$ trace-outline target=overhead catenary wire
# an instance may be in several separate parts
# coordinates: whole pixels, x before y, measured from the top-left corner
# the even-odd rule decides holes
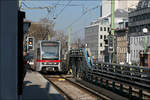
[[[69,0],[69,1],[60,11],[55,17],[54,19],[55,19],[59,18],[57,17],[61,15],[61,14],[64,10],[72,1],[73,0]]]
[[[85,5],[73,4],[69,4],[66,6],[83,6]],[[67,4],[65,4],[58,4],[56,5],[63,6]]]
[[[86,9],[85,13],[84,11],[83,14],[76,19],[67,27],[66,28],[70,29],[73,24],[74,24],[82,18],[82,16],[83,16],[90,11],[91,11],[99,7],[100,6],[95,6],[97,7],[94,7],[90,9]],[[77,32],[81,30],[82,29],[78,30]],[[69,32],[68,34],[70,34]]]
[[[93,10],[99,7],[100,6],[95,6],[97,7],[94,7],[90,9],[88,9],[84,12],[83,13],[82,15],[81,15],[76,19],[69,25],[65,28],[65,29],[69,27],[70,27],[81,19],[84,15]]]
[[[26,8],[30,8],[28,5],[23,2],[22,3]]]
[[[34,7],[22,8],[22,10],[30,10],[41,9],[54,8],[56,7],[54,6],[45,6],[43,7]]]
[[[51,4],[55,6],[55,9],[53,10],[53,14],[50,15],[50,12],[48,12],[47,16],[49,16],[49,17],[51,16],[54,17],[54,13],[56,10],[57,5],[59,4],[59,2],[62,0],[57,1],[56,4]],[[51,13],[52,13],[52,12]]]

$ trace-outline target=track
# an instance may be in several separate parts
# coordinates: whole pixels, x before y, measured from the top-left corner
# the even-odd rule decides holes
[[[122,96],[113,92],[114,91],[110,91],[100,87],[101,86],[94,85],[94,83],[92,84],[88,82],[84,81],[80,79],[76,79],[74,78],[70,75],[44,75],[45,78],[51,82],[51,84],[53,84],[58,91],[68,100],[126,100],[130,99],[125,97],[127,96]],[[150,94],[144,91],[143,92],[143,100],[149,100]],[[138,92],[139,90],[133,88],[132,93],[133,96],[137,96],[139,95]],[[129,89],[129,87],[128,86],[124,86],[123,89],[124,93],[128,93]],[[118,83],[114,84],[116,85],[116,89],[118,89],[116,91],[120,89],[120,84],[116,84]],[[110,82],[108,86],[111,87],[112,84],[110,80],[109,82]],[[104,84],[106,84],[105,81],[104,82],[103,80]]]
[[[89,88],[86,87],[79,83],[75,81],[74,80],[72,77],[73,76],[59,75],[42,75],[60,92],[66,99],[67,100],[112,100],[112,99],[106,96],[94,91]]]

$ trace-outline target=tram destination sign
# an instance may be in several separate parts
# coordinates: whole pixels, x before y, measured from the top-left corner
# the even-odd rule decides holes
[[[54,46],[58,45],[58,43],[52,42],[44,42],[43,41],[42,46]]]

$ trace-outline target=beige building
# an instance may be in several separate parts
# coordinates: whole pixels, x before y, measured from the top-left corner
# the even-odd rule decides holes
[[[127,57],[129,57],[128,50],[128,28],[127,30],[126,26],[123,26],[125,22],[121,22],[123,23],[118,23],[120,24],[120,28],[115,30],[115,32],[117,39],[117,63],[124,63],[122,64],[127,63],[129,62],[129,58]]]
[[[128,42],[127,35],[127,31],[125,30],[119,30],[121,33],[121,31],[124,33],[121,35],[117,36],[117,63],[126,63],[127,61],[128,47]]]

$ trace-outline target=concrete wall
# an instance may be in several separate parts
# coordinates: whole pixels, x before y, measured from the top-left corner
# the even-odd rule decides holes
[[[86,27],[85,30],[85,44],[86,42],[88,49],[89,47],[92,54],[93,57],[94,55],[96,59],[98,56],[98,35],[99,25],[95,25],[95,26]]]
[[[17,100],[17,30],[17,20],[18,16],[17,11],[17,1],[19,0],[1,0],[0,3],[0,100]]]

